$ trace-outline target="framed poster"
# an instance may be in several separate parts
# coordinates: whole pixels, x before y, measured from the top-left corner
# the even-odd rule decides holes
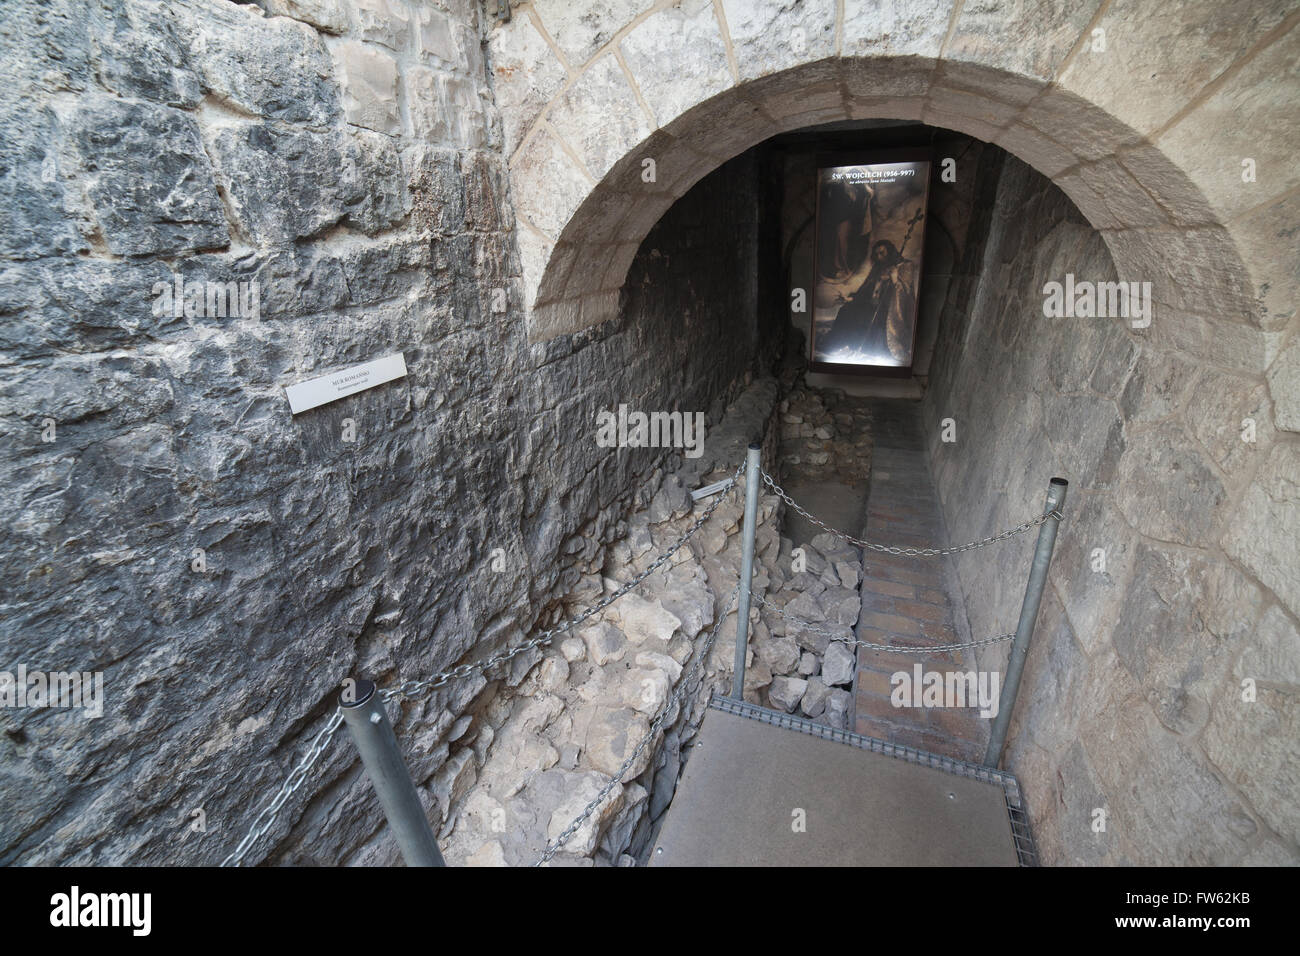
[[[818,156],[810,357],[810,367],[818,371],[907,370],[913,362],[931,159],[929,151],[912,149],[853,156]]]

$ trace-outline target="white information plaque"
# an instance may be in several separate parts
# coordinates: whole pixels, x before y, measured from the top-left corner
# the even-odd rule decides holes
[[[285,387],[292,414],[296,414],[405,376],[407,373],[403,353],[395,353],[369,362],[306,381]]]

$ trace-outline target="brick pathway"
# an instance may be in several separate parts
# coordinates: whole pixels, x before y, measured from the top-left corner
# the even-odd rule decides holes
[[[897,400],[880,400],[872,404],[873,453],[865,535],[866,539],[905,546],[932,547],[949,544],[922,441],[919,403]],[[855,700],[857,732],[871,737],[972,761],[981,760],[989,731],[989,721],[979,718],[976,709],[926,708],[897,708],[892,705],[890,675],[901,670],[910,673],[919,661],[927,672],[974,669],[973,661],[966,663],[966,654],[896,654],[859,648]],[[922,646],[958,642],[945,557],[904,557],[868,551],[864,556],[866,572],[862,589],[863,606],[857,629],[858,639],[883,644]]]

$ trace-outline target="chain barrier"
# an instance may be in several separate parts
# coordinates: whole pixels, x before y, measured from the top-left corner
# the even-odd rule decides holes
[[[478,663],[468,663],[420,681],[404,681],[395,688],[380,690],[382,702],[414,698],[460,678],[490,669],[534,648],[549,645],[558,635],[571,630],[601,611],[638,586],[659,569],[692,538],[736,487],[744,469],[742,463],[679,539],[643,571],[579,615],[510,650]],[[221,866],[239,865],[254,845],[274,824],[277,814],[292,794],[302,786],[308,772],[324,750],[343,720],[342,711],[337,709],[313,740],[302,760],[288,776],[270,803],[258,814],[248,832],[235,850],[222,861]]]
[[[763,596],[751,592],[751,598],[759,604],[769,608],[789,623],[809,632],[823,635],[850,646],[861,647],[872,650],[880,650],[907,653],[926,654],[971,648],[998,643],[1013,639],[1016,634],[1010,633],[971,642],[920,647],[916,646],[879,644],[860,640],[855,637],[846,639],[838,632],[789,615],[785,609],[769,601]]]
[[[735,488],[743,471],[742,464],[710,503],[675,543],[654,562],[626,583],[575,618],[562,623],[531,640],[480,664],[465,664],[446,672],[418,681],[404,681],[395,688],[382,691],[384,702],[397,698],[413,698],[445,684],[452,680],[480,671],[485,671],[495,665],[503,663],[533,648],[549,645],[556,637],[578,626],[638,586],[659,569],[694,536],[721,503]]]
[[[537,637],[481,662],[464,664],[422,680],[405,680],[394,688],[380,690],[380,697],[385,703],[417,698],[454,680],[489,670],[530,650],[551,644],[556,637],[573,629],[629,593],[666,564],[703,526],[722,502],[735,490],[746,466],[742,463],[701,513],[671,547],[637,575],[574,618],[549,629]],[[739,583],[732,593],[727,606],[706,639],[702,652],[678,683],[645,736],[617,772],[584,809],[548,846],[533,866],[549,862],[608,796],[651,742],[709,654],[721,626],[739,594]],[[271,829],[281,808],[306,781],[307,775],[344,721],[340,708],[335,710],[267,806],[259,813],[236,849],[221,862],[220,866],[240,865],[257,841]],[[889,546],[857,538],[828,525],[795,502],[765,470],[760,471],[764,483],[793,510],[823,530],[854,545],[874,551],[907,556],[949,555],[983,547],[1019,535],[1045,522],[1049,517],[1062,518],[1060,511],[1051,511],[997,535],[956,547],[936,549]],[[844,641],[841,635],[786,615],[785,609],[752,592],[750,597],[804,630],[826,635],[849,645],[874,650],[924,654],[982,646],[1013,639],[1014,633],[973,642],[921,647],[876,644],[855,639]]]
[[[246,835],[233,852],[224,859],[219,866],[239,865],[255,843],[267,832],[274,823],[278,812],[288,800],[306,781],[307,774],[326,747],[343,721],[342,710],[337,708],[317,734],[302,759],[282,784],[274,799],[258,814]]]
[[[660,730],[667,716],[679,701],[683,693],[709,656],[719,630],[734,606],[740,590],[739,583],[732,593],[718,620],[713,626],[704,643],[702,652],[692,664],[690,670],[684,674],[650,726],[648,732],[610,780],[574,820],[553,841],[549,842],[544,852],[532,866],[540,866],[550,861],[602,803],[614,787],[618,785]]]
[[[800,515],[825,531],[854,545],[873,551],[905,556],[935,556],[956,554],[981,548],[1026,532],[1053,517],[1060,521],[1063,517],[1060,511],[1055,510],[1044,513],[1016,527],[987,538],[952,547],[934,549],[885,545],[857,538],[830,526],[803,508],[786,492],[782,489],[766,471],[762,471],[762,478],[775,494]]]

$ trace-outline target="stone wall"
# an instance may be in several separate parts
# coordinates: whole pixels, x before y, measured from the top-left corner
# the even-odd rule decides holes
[[[713,424],[753,369],[771,363],[771,343],[760,333],[758,291],[760,267],[757,159],[750,153],[718,169],[668,212],[649,234],[627,275],[618,321],[531,347],[535,360],[533,385],[538,403],[524,449],[531,463],[525,479],[526,534],[543,548],[535,563],[540,588],[551,588],[558,580],[557,570],[549,570],[544,549],[563,554],[571,535],[590,543],[601,536],[603,528],[583,527],[574,519],[612,504],[614,496],[644,483],[665,456],[657,449],[599,449],[594,444],[596,413],[603,409],[702,411]],[[577,264],[574,268],[604,268],[602,260]],[[558,585],[566,591],[575,577],[572,571]]]
[[[980,167],[973,238],[947,301],[927,407],[935,475],[954,542],[986,536],[1041,512],[1050,476],[1070,480],[1067,507],[1004,761],[1022,779],[1044,861],[1059,864],[1196,864],[1297,863],[1300,820],[1292,798],[1300,779],[1300,745],[1295,734],[1300,698],[1300,587],[1295,550],[1299,435],[1278,430],[1263,378],[1169,346],[1188,317],[1157,305],[1150,329],[1136,329],[1123,319],[1044,318],[1044,284],[1072,272],[1079,281],[1120,279],[1102,238],[1054,185],[1015,159],[987,154]],[[1033,545],[1033,534],[957,559],[974,637],[1014,631]],[[982,667],[1003,669],[1006,649],[983,654]],[[942,441],[942,420],[954,422],[956,442]],[[1095,811],[1105,810],[1105,832],[1094,832]]]
[[[1117,264],[1155,274],[1168,307],[1189,313],[1180,347],[1194,350],[1208,339],[1251,374],[1271,367],[1268,385],[1282,419],[1300,421],[1295,299],[1300,283],[1289,234],[1296,212],[1295,125],[1289,121],[1297,80],[1300,18],[1288,0],[1263,1],[1245,15],[1229,5],[1178,3],[1175,17],[1163,0],[1058,5],[707,0],[590,1],[520,0],[510,21],[492,26],[491,48],[521,229],[521,261],[531,334],[539,339],[603,322],[615,311],[620,277],[650,225],[699,178],[739,152],[778,134],[827,122],[913,119],[1001,146],[1053,180],[1105,236]],[[575,258],[608,255],[611,269],[600,273],[569,268]],[[652,186],[641,178],[645,160],[654,159],[659,174]],[[1179,282],[1198,290],[1192,298],[1179,293]]]
[[[105,716],[37,709],[0,711],[0,862],[211,863],[223,858],[298,758],[348,675],[416,679],[497,648],[563,613],[561,601],[619,532],[618,521],[676,457],[668,451],[597,448],[596,412],[617,405],[718,414],[755,368],[756,170],[743,162],[680,205],[637,257],[618,318],[578,335],[529,346],[521,317],[518,252],[498,114],[481,45],[481,6],[471,0],[264,0],[261,7],[222,0],[9,3],[0,37],[8,129],[0,164],[0,359],[6,366],[0,397],[9,524],[3,546],[4,669],[104,671]],[[330,864],[392,859],[378,807],[345,740],[339,740],[249,859]],[[419,782],[435,779],[469,710],[500,689],[469,681],[407,704],[395,718]],[[407,377],[292,417],[282,387],[394,351],[405,353]],[[157,298],[176,282],[258,283],[237,314],[214,314],[201,296],[176,313]]]
[[[765,467],[774,468],[778,382],[766,377],[743,392],[708,436],[710,453],[663,475],[649,504],[627,514],[602,563],[591,563],[564,605],[569,620],[665,556],[702,514],[710,514],[686,544],[632,590],[525,662],[526,678],[515,688],[501,686],[464,718],[444,769],[429,785],[432,818],[440,823],[444,852],[451,865],[530,865],[604,792],[580,827],[559,847],[551,865],[628,865],[644,861],[673,796],[713,691],[729,692],[738,619],[734,601],[742,554],[743,481],[723,497],[692,502],[690,489],[730,477],[750,440],[763,443]],[[759,596],[789,557],[789,542],[779,539],[780,499],[766,494],[760,498],[759,570],[754,583]],[[755,640],[744,685],[752,699],[772,680],[758,638],[767,635],[756,604],[751,610]],[[662,725],[642,747],[658,717]]]

